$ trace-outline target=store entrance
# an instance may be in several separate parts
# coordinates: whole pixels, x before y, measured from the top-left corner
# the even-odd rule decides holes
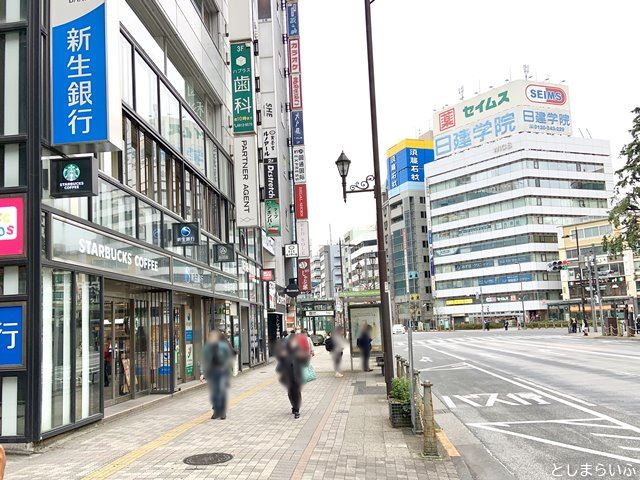
[[[131,398],[131,337],[131,320],[133,308],[132,301],[119,299],[105,298],[104,305],[104,325],[103,346],[104,368],[104,401],[106,406]]]

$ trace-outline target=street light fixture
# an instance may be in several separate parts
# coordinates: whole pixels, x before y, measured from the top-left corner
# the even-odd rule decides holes
[[[368,71],[372,150],[373,175],[368,175],[364,181],[357,182],[347,190],[346,181],[350,161],[343,152],[336,163],[342,180],[343,198],[346,204],[347,193],[373,192],[375,196],[378,262],[380,285],[381,321],[384,359],[384,367],[385,381],[387,394],[391,393],[391,384],[394,374],[392,347],[390,314],[389,307],[390,300],[387,294],[387,268],[386,251],[384,245],[384,236],[382,210],[382,197],[379,150],[375,80],[371,18],[371,6],[372,0],[364,0]]]

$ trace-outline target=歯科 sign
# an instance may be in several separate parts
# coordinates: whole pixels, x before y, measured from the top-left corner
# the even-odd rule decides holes
[[[181,223],[173,223],[172,228],[173,246],[198,246],[200,243],[200,239],[199,224],[196,222],[185,223],[179,222]]]
[[[231,43],[232,104],[233,124],[233,129],[234,133],[255,133],[254,105],[251,43],[247,42]]]
[[[117,2],[112,0],[86,0],[82,1],[52,0],[50,8],[51,16],[50,46],[51,56],[51,113],[52,143],[65,153],[79,153],[83,151],[118,151],[122,143],[121,126],[120,61],[118,48],[112,48],[120,36]]]
[[[50,159],[50,196],[53,198],[60,198],[93,196],[98,195],[98,161],[96,157],[91,155],[68,158],[54,158]]]
[[[7,303],[5,304],[0,304],[0,370],[15,369],[20,369],[25,368],[26,364],[25,359],[26,355],[25,342],[26,334],[25,330],[26,326],[26,304],[22,303]]]
[[[14,195],[12,196],[0,196],[0,257],[23,257],[26,253],[26,248],[25,217],[25,197],[21,195]]]

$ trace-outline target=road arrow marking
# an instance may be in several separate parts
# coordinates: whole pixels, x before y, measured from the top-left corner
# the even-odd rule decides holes
[[[433,361],[430,357],[424,356],[420,359],[420,362],[425,363],[433,363]]]

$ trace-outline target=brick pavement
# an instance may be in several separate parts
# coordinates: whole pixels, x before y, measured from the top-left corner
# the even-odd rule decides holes
[[[231,407],[226,421],[210,420],[206,389],[200,389],[167,400],[123,418],[88,428],[70,436],[39,453],[27,457],[9,456],[6,479],[71,479],[92,478],[129,479],[274,479],[403,479],[454,480],[459,478],[450,459],[426,460],[420,456],[421,440],[405,429],[392,429],[389,424],[384,389],[379,371],[365,374],[345,372],[344,378],[335,378],[331,373],[331,364],[325,349],[318,349],[314,362],[319,375],[318,380],[306,385],[303,391],[302,417],[295,421],[292,416],[285,389],[277,383],[273,364],[254,369],[233,379],[231,394]],[[233,459],[225,464],[197,467],[184,464],[183,459],[191,454],[223,452],[233,455]],[[342,366],[349,368],[348,356]]]

